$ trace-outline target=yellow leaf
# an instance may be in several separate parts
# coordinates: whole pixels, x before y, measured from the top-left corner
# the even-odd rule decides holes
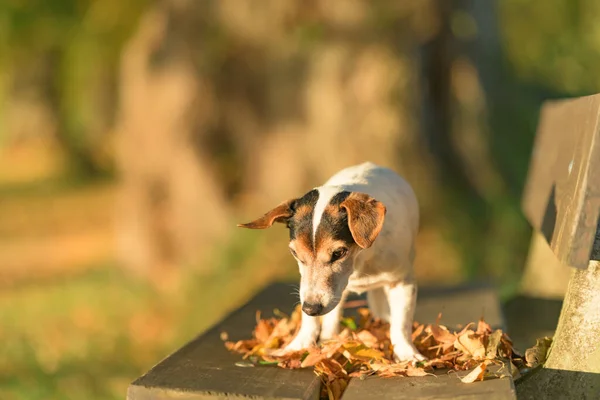
[[[371,360],[371,359],[380,360],[384,358],[384,354],[378,350],[370,348],[359,342],[351,342],[344,345],[344,356],[350,360],[354,359]]]
[[[478,380],[483,380],[487,366],[489,363],[488,359],[480,364],[472,371],[464,377],[460,377],[460,380],[464,383],[472,383]]]

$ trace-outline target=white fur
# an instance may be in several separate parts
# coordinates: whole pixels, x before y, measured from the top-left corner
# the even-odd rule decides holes
[[[371,247],[360,251],[354,260],[354,271],[350,276],[346,290],[358,293],[367,292],[368,303],[374,315],[390,321],[390,335],[397,360],[423,360],[424,358],[414,347],[411,340],[412,324],[416,300],[417,289],[413,273],[414,241],[418,230],[419,218],[418,202],[412,189],[406,181],[392,170],[368,162],[341,170],[319,188],[319,198],[315,207],[313,219],[313,236],[316,232],[325,208],[333,196],[342,191],[365,193],[384,204],[387,210],[382,230]],[[332,311],[324,315],[321,325],[317,317],[302,316],[303,322],[299,333],[287,347],[286,350],[298,350],[316,341],[321,329],[321,339],[327,339],[336,335],[339,328],[339,320],[343,306],[343,300]]]
[[[333,187],[323,186],[325,187],[315,188],[319,191],[319,196],[313,212],[313,243],[316,236],[317,229],[320,223],[323,214],[326,207],[335,195],[340,192],[339,188]]]

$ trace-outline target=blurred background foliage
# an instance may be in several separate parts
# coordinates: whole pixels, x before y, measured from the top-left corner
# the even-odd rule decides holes
[[[42,399],[123,398],[128,382],[274,279],[296,279],[295,266],[285,250],[286,234],[279,228],[264,232],[239,232],[234,223],[258,216],[276,203],[319,184],[339,168],[367,159],[394,167],[411,181],[421,201],[422,221],[416,268],[419,281],[425,285],[448,285],[471,280],[494,282],[506,298],[518,288],[531,233],[520,211],[520,194],[524,183],[540,105],[544,99],[597,93],[600,76],[595,70],[600,52],[600,4],[591,0],[477,2],[464,0],[384,1],[300,1],[80,0],[5,0],[0,3],[0,341],[0,399]]]

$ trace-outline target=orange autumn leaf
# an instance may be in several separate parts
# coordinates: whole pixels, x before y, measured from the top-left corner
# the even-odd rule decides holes
[[[456,340],[456,336],[454,334],[450,333],[448,329],[444,326],[436,325],[431,325],[429,329],[435,340],[441,343],[452,343]]]
[[[468,374],[463,377],[460,377],[460,380],[464,383],[472,383],[479,380],[480,381],[484,379],[484,377],[489,361],[487,360],[480,364]]]
[[[304,359],[301,364],[302,369],[303,368],[313,366],[327,358],[327,354],[324,354],[318,351],[312,351],[308,353],[308,354]]]
[[[492,329],[490,325],[483,320],[483,318],[481,318],[478,322],[478,324],[476,332],[478,334],[487,334],[492,333],[493,330]]]

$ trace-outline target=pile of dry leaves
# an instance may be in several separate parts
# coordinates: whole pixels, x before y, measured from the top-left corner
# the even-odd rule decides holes
[[[403,376],[425,376],[437,369],[446,369],[460,371],[474,369],[460,380],[466,383],[482,380],[489,375],[498,375],[517,370],[516,366],[522,366],[522,357],[516,353],[508,336],[500,330],[493,330],[483,319],[476,323],[471,323],[455,333],[439,323],[426,325],[414,323],[412,338],[415,345],[429,360],[418,364],[393,362],[391,342],[389,336],[389,324],[372,318],[367,308],[358,308],[358,318],[344,318],[341,323],[345,326],[337,339],[322,343],[317,347],[277,357],[273,352],[284,347],[294,336],[300,325],[301,312],[299,306],[289,317],[278,312],[279,318],[261,319],[259,311],[252,339],[235,342],[226,341],[225,345],[230,350],[243,354],[242,366],[270,364],[289,369],[312,367],[324,382],[330,399],[338,399],[351,377],[363,378],[374,373],[382,377]],[[487,367],[491,364],[504,366],[508,363],[512,364],[512,368],[501,368],[492,374]],[[223,339],[228,338],[224,332]]]

